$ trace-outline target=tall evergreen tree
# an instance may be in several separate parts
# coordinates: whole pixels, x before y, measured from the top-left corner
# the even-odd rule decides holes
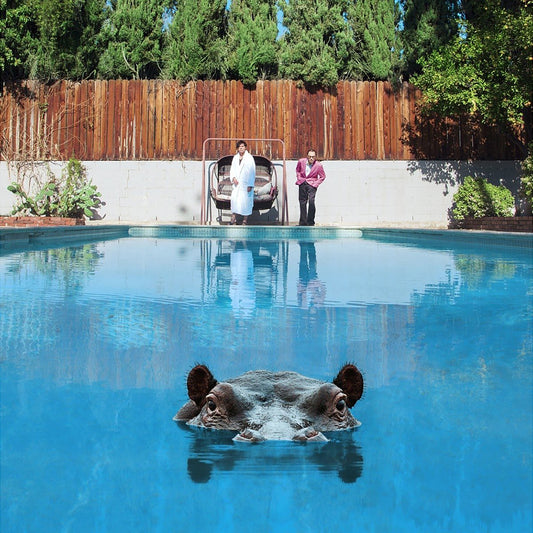
[[[419,59],[430,54],[449,42],[457,35],[458,27],[457,19],[459,15],[459,6],[460,0],[402,0],[401,5],[403,13],[403,25],[402,38],[404,61],[404,71],[408,76],[420,71]]]
[[[105,48],[99,62],[98,69],[99,76],[105,78],[124,78],[129,79],[154,78],[159,75],[161,68],[162,40],[163,36],[163,17],[165,10],[164,0],[107,0],[107,11],[108,17],[101,33],[101,42]]]
[[[341,76],[343,77],[349,69],[349,60],[351,55],[355,53],[355,45],[351,31],[346,18],[347,0],[280,0],[279,6],[283,13],[283,23],[287,30],[281,40],[280,73],[282,77],[298,80],[314,85],[332,86],[336,84]]]
[[[184,82],[196,79],[210,79],[225,78],[227,74],[227,54],[225,41],[227,28],[227,21],[226,0],[180,0],[176,3],[171,22],[165,34],[165,42],[164,57],[165,67],[162,74],[166,78],[175,78]]]
[[[2,0],[6,8],[5,15],[0,25],[2,29],[0,40],[0,65],[10,77],[27,77],[44,80],[63,78],[76,79],[90,76],[96,65],[98,55],[96,39],[103,20],[103,7],[106,0],[24,0],[17,2]]]
[[[278,48],[277,37],[278,33],[277,20],[277,9],[276,0],[232,0],[229,13],[228,28],[228,64],[230,76],[241,80],[245,83],[253,83],[259,79],[272,78],[277,75],[278,65]]]
[[[360,43],[361,68],[366,78],[376,80],[391,79],[398,69],[400,58],[400,46],[397,39],[398,10],[395,0],[356,0],[350,2],[347,12],[347,17],[353,29],[356,41]]]

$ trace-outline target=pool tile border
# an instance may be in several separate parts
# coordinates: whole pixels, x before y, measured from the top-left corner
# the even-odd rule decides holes
[[[164,226],[144,227],[134,226],[129,228],[129,235],[135,237],[170,237],[193,238],[252,238],[271,239],[326,238],[349,237],[362,237],[361,229],[356,228],[322,227],[267,226]]]
[[[62,240],[66,241],[81,240],[89,240],[115,238],[128,235],[129,226],[113,225],[83,226],[46,226],[24,227],[0,227],[0,247],[12,245],[20,246],[25,244],[34,243],[45,242],[49,240]]]
[[[460,242],[464,243],[511,246],[533,250],[533,233],[518,233],[469,230],[449,230],[378,228],[365,228],[322,226],[309,227],[289,226],[215,226],[169,225],[144,226],[138,225],[88,225],[83,226],[31,227],[18,228],[6,227],[0,228],[0,248],[12,245],[23,248],[25,244],[45,242],[49,240],[77,241],[129,237],[186,238],[208,238],[241,239],[245,238],[278,239],[323,239],[345,237],[359,237],[373,239],[392,239],[418,240],[431,239],[446,243]]]

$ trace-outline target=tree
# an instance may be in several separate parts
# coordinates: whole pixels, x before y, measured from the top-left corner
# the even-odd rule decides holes
[[[463,31],[446,46],[421,59],[422,72],[411,80],[422,89],[424,94],[422,104],[425,111],[447,116],[468,114],[479,117],[484,123],[496,125],[519,147],[525,157],[527,143],[531,138],[531,97],[533,90],[532,52],[533,48],[533,0],[519,0],[510,8],[498,0],[489,0],[479,6],[475,17],[465,21]]]
[[[106,0],[28,0],[28,5],[35,20],[36,30],[36,37],[31,40],[27,39],[28,50],[24,58],[25,74],[31,78],[46,80],[63,78],[72,79],[79,79],[93,75],[98,57],[98,48],[96,40],[103,22],[103,8]]]
[[[375,80],[392,79],[399,66],[400,50],[396,35],[396,30],[398,15],[396,4],[394,0],[358,0],[350,2],[347,12],[347,17],[351,24],[355,35],[355,39],[359,44],[359,56],[361,60],[361,69],[365,77]]]
[[[98,75],[104,78],[124,78],[128,79],[155,78],[160,74],[163,32],[163,17],[166,7],[163,0],[108,0],[106,10],[108,17],[103,27],[100,37],[104,50],[98,65]]]
[[[1,80],[22,78],[26,77],[25,65],[30,51],[36,47],[37,31],[36,17],[28,1],[4,0],[0,0],[0,76]]]
[[[228,70],[227,63],[226,39],[227,21],[226,0],[180,0],[174,7],[173,16],[165,36],[164,63],[163,77],[179,79],[184,82],[196,79],[210,79],[225,78]]]
[[[232,0],[229,13],[228,28],[228,65],[230,76],[235,77],[248,84],[252,84],[259,79],[271,78],[277,76],[278,64],[278,48],[277,37],[278,33],[276,0]]]
[[[458,34],[459,0],[401,0],[401,7],[403,14],[403,29],[401,33],[403,47],[404,67],[407,77],[420,71],[419,58],[428,55],[448,43]]]
[[[280,0],[279,6],[283,13],[283,22],[287,30],[281,39],[280,73],[282,77],[299,80],[312,85],[334,86],[338,81],[340,76],[347,71],[350,55],[355,52],[355,42],[346,17],[347,1],[341,0]]]

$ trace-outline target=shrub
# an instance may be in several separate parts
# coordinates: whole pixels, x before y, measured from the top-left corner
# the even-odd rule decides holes
[[[475,177],[467,176],[453,198],[454,204],[452,211],[453,217],[456,221],[461,221],[468,217],[479,218],[487,216],[513,216],[514,212],[514,198],[510,190],[503,186],[497,186],[489,183],[486,179]]]
[[[58,179],[49,169],[45,181],[38,180],[38,176],[34,176],[36,185],[32,187],[23,187],[22,182],[14,182],[8,186],[8,190],[17,195],[19,200],[12,212],[13,216],[20,213],[38,216],[56,216],[78,218],[85,216],[90,217],[94,214],[92,209],[99,207],[101,193],[97,192],[97,187],[88,181],[85,168],[79,160],[71,157]]]
[[[526,200],[530,207],[533,206],[533,142],[530,142],[528,149],[528,155],[522,164],[522,171],[523,171],[521,179],[520,196]]]

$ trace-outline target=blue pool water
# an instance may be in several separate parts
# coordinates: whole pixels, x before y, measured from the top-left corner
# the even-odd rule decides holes
[[[130,237],[66,246],[56,243],[0,252],[1,532],[185,532],[189,531],[254,532],[526,532],[532,529],[533,327],[533,262],[531,248],[427,238],[383,236],[376,238],[265,239]],[[233,434],[178,426],[171,418],[186,399],[185,375],[196,362],[206,363],[219,380],[253,369],[289,370],[330,381],[345,362],[356,362],[365,377],[365,394],[352,412],[363,424],[354,431],[330,433],[328,443],[269,442],[253,445],[231,441]]]

